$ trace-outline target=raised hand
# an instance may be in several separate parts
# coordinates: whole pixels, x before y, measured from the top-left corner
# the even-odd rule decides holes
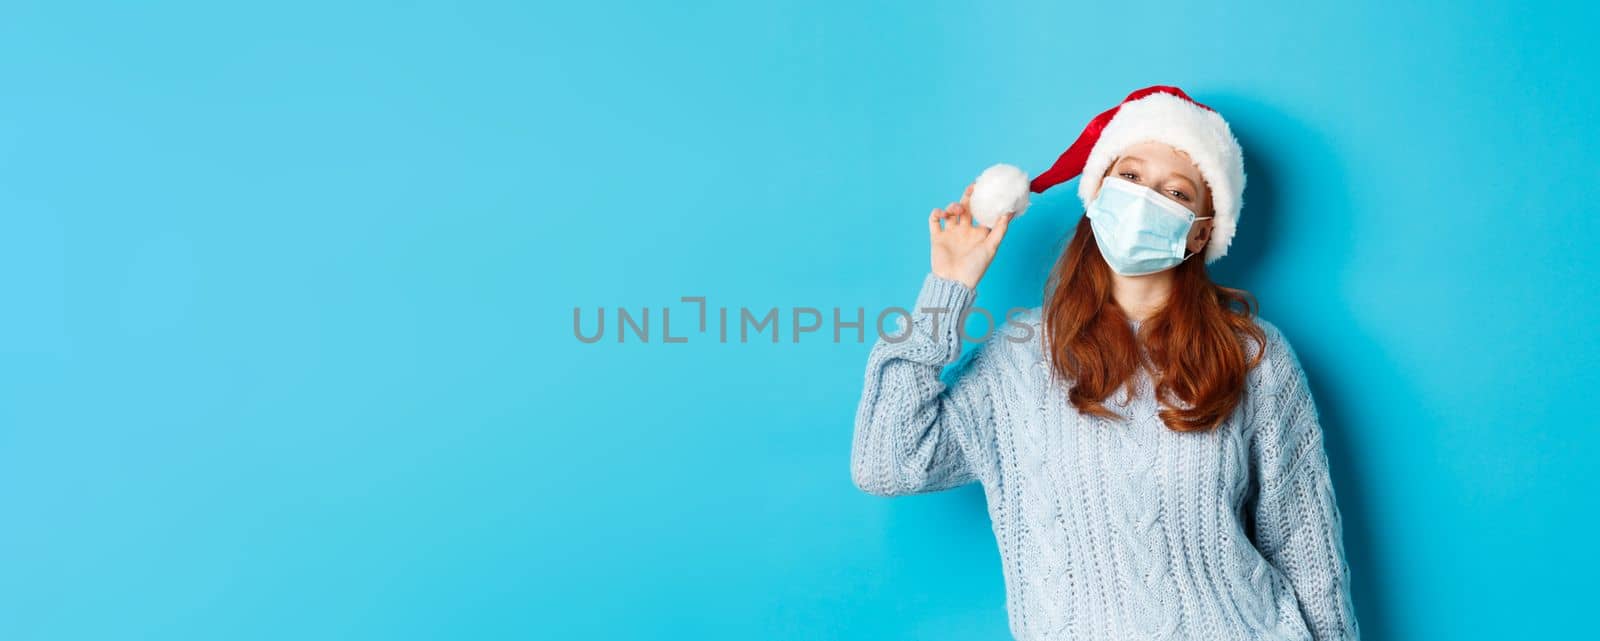
[[[931,243],[932,271],[938,276],[963,283],[970,288],[975,288],[992,261],[1014,213],[1009,212],[1000,217],[992,228],[975,225],[969,209],[970,200],[974,185],[968,185],[959,202],[950,203],[945,209],[933,209],[928,220]]]

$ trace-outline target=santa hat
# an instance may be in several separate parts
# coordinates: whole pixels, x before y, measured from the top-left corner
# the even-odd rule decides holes
[[[1157,85],[1134,91],[1120,104],[1096,116],[1077,139],[1058,159],[1052,167],[1032,180],[1029,187],[1037,194],[1081,174],[1087,178],[1079,181],[1078,192],[1086,207],[1095,197],[1102,176],[1116,158],[1129,146],[1146,141],[1162,142],[1186,153],[1200,170],[1210,189],[1214,214],[1212,233],[1205,251],[1205,261],[1209,263],[1226,255],[1236,230],[1245,182],[1241,148],[1226,121],[1210,107],[1195,101],[1177,87]]]
[[[1049,169],[1032,179],[1027,188],[1037,194],[1080,175],[1087,177],[1079,181],[1078,193],[1086,208],[1096,195],[1102,176],[1127,147],[1145,141],[1160,141],[1186,153],[1199,169],[1210,190],[1214,215],[1211,236],[1205,250],[1205,261],[1209,264],[1227,253],[1236,230],[1245,182],[1241,148],[1224,119],[1208,106],[1195,101],[1177,87],[1156,85],[1134,91],[1120,104],[1094,117],[1077,139]],[[981,179],[972,197],[975,211],[982,191],[986,201],[1009,202],[1006,197],[993,196],[992,191],[1018,192],[1020,208],[1026,209],[1027,197],[1013,175],[997,171],[994,177],[1005,181]],[[1006,210],[999,208],[994,217]]]

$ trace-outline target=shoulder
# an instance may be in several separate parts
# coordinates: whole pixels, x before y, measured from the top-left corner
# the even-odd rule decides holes
[[[1004,351],[1009,357],[1026,361],[1032,361],[1042,358],[1042,340],[1043,334],[1042,307],[1036,306],[1031,308],[1015,308],[1006,312],[1004,316],[996,318],[995,331],[986,340],[986,346],[993,350]]]
[[[1304,368],[1293,345],[1280,327],[1258,315],[1251,318],[1255,325],[1262,330],[1264,337],[1264,346],[1249,338],[1244,338],[1247,356],[1253,359],[1258,351],[1263,352],[1259,361],[1254,365],[1249,374],[1250,388],[1257,396],[1274,397],[1284,394],[1296,394],[1305,389],[1306,385]]]
[[[982,366],[1015,369],[1025,368],[1043,360],[1041,307],[1015,308],[1003,312],[997,311],[989,312],[990,319],[966,318],[969,328],[964,333],[964,339],[980,343],[967,354],[965,360]]]
[[[1247,336],[1241,336],[1248,357],[1253,359],[1258,352],[1264,352],[1256,369],[1281,363],[1286,360],[1295,359],[1295,352],[1289,340],[1281,328],[1274,323],[1258,315],[1251,317],[1251,321],[1262,333],[1264,341],[1260,343]]]

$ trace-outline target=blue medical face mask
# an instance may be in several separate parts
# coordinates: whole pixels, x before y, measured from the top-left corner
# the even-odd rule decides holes
[[[1174,267],[1193,255],[1186,253],[1187,238],[1193,223],[1211,217],[1197,217],[1188,209],[1153,190],[1112,175],[1104,180],[1097,196],[1086,210],[1100,252],[1114,272],[1128,276],[1150,274]]]

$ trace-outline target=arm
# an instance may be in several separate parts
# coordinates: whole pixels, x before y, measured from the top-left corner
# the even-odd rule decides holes
[[[1262,407],[1258,412],[1255,452],[1260,488],[1253,508],[1255,544],[1266,559],[1288,578],[1299,603],[1302,614],[1317,641],[1354,641],[1360,637],[1349,590],[1350,574],[1342,542],[1342,520],[1331,481],[1319,418],[1304,371],[1292,348],[1274,328],[1269,331],[1268,356],[1261,366],[1267,368]]]
[[[911,324],[908,329],[903,320],[893,334],[879,338],[869,355],[865,383],[856,418],[851,460],[853,482],[863,491],[880,496],[897,496],[945,490],[979,480],[989,483],[994,472],[991,386],[987,377],[986,345],[979,348],[955,370],[954,383],[947,385],[939,379],[940,372],[960,356],[962,349],[958,323],[970,306],[975,292],[964,284],[929,273],[914,307],[910,310]]]

